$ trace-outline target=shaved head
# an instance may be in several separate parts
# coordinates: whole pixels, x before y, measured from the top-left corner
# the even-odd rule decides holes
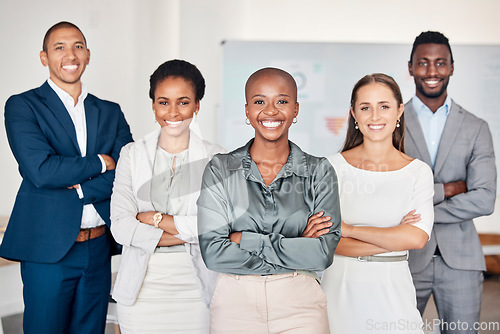
[[[245,93],[246,101],[248,102],[250,97],[248,95],[252,87],[258,80],[267,78],[272,77],[278,77],[286,81],[287,84],[293,93],[294,94],[292,97],[296,103],[297,99],[297,86],[295,81],[293,77],[287,72],[281,69],[268,67],[269,68],[264,68],[257,71],[252,74],[248,79],[245,86]]]

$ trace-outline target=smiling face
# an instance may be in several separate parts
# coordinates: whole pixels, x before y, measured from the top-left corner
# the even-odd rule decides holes
[[[167,135],[176,137],[189,135],[189,125],[191,122],[194,114],[198,112],[199,108],[199,101],[196,101],[196,97],[194,88],[191,82],[187,81],[181,77],[168,77],[158,83],[156,87],[152,106],[157,121],[160,125]]]
[[[416,88],[416,94],[424,103],[429,99],[433,99],[440,98],[445,99],[450,76],[453,75],[454,67],[451,58],[450,52],[447,46],[443,44],[428,43],[417,46],[413,55],[411,64],[409,63],[409,74],[414,77]]]
[[[392,146],[392,139],[393,133],[396,127],[397,121],[401,116],[404,109],[404,105],[399,103],[390,88],[383,84],[379,83],[366,84],[357,90],[354,106],[351,110],[352,115],[358,123],[359,130],[363,135],[363,141],[388,141]]]
[[[85,40],[82,34],[78,29],[70,27],[65,27],[54,30],[47,39],[47,51],[40,51],[40,58],[43,65],[49,68],[50,79],[59,87],[66,91],[70,91],[74,85],[80,85],[80,79],[85,70],[90,58],[90,52],[86,46]]]
[[[274,141],[288,141],[288,130],[292,123],[294,117],[298,115],[297,89],[292,77],[288,77],[276,70],[270,70],[262,72],[255,77],[249,79],[245,92],[247,102],[245,106],[246,115],[255,131],[255,136],[256,140]]]

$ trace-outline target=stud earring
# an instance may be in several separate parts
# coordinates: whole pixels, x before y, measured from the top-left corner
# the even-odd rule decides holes
[[[356,121],[354,122],[355,126],[354,128],[357,129],[355,130],[359,129],[358,124],[358,122]]]
[[[396,127],[399,128],[400,126],[400,122],[399,118],[396,122]]]

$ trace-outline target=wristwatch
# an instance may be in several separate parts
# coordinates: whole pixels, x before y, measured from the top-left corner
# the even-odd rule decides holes
[[[163,218],[161,213],[159,212],[158,212],[154,214],[153,219],[153,223],[156,228],[159,228],[159,223],[161,222],[162,218]]]

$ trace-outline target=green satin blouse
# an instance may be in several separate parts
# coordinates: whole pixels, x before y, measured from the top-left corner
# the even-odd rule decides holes
[[[253,139],[244,146],[230,153],[216,155],[206,167],[203,177],[201,194],[198,200],[198,226],[200,247],[204,261],[209,269],[223,273],[241,275],[261,275],[287,273],[298,270],[321,271],[327,268],[333,261],[333,255],[341,235],[340,229],[341,221],[337,178],[333,168],[326,158],[315,157],[305,153],[294,143],[290,142],[290,152],[286,163],[269,186],[265,185],[257,166],[248,153]],[[328,233],[316,239],[301,237],[309,217],[320,211],[324,211],[326,216],[330,216],[333,224]],[[240,245],[229,240],[229,235],[233,232],[242,232]]]

